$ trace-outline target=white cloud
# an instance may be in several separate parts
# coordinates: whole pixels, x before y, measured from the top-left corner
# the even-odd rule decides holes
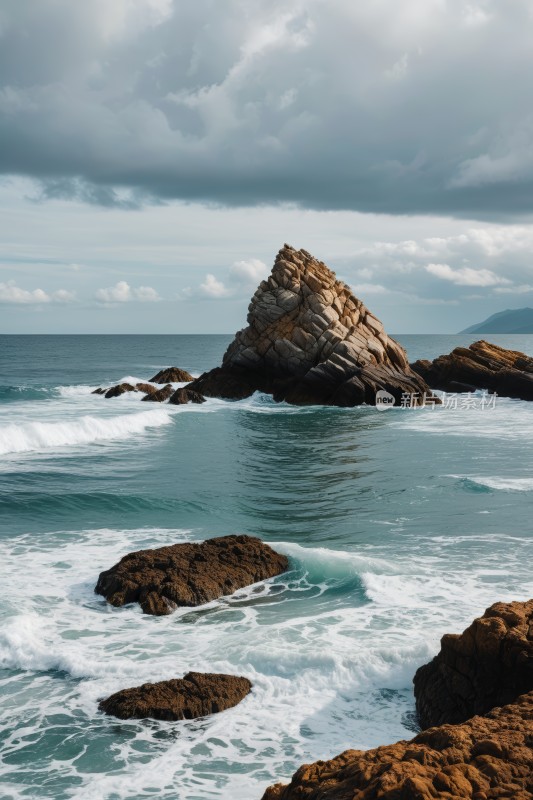
[[[386,294],[389,290],[385,287],[379,284],[370,284],[366,283],[364,284],[356,284],[351,286],[352,291],[356,296],[360,298],[365,295],[370,294]]]
[[[37,305],[44,304],[57,303],[61,304],[74,302],[76,298],[74,292],[69,291],[62,289],[49,293],[39,288],[32,290],[27,290],[18,286],[14,280],[6,282],[0,282],[0,303],[7,304]]]
[[[510,283],[510,281],[497,275],[493,272],[487,269],[475,269],[468,267],[453,269],[447,264],[441,264],[431,263],[426,266],[426,271],[441,279],[449,281],[460,286],[476,286],[487,287]]]
[[[156,290],[151,287],[145,286],[141,286],[138,288],[133,290],[135,298],[136,299],[142,302],[156,302],[161,299]]]
[[[204,282],[200,284],[198,292],[201,296],[212,299],[221,299],[230,296],[232,292],[227,288],[223,282],[219,280],[212,274],[208,273],[205,278]]]
[[[286,202],[314,208],[404,213],[417,212],[491,218],[532,211],[533,127],[530,98],[533,51],[530,45],[530,0],[505,3],[489,0],[380,0],[374,3],[355,3],[351,0],[232,0],[226,3],[198,0],[193,4],[167,0],[99,0],[41,0],[37,2],[4,3],[0,25],[0,107],[5,113],[0,168],[4,174],[55,175],[45,186],[45,197],[79,197],[87,202],[128,206],[117,185],[137,203],[148,197],[192,199],[239,206]]]
[[[264,262],[259,259],[254,258],[240,261],[235,261],[230,270],[229,276],[232,281],[248,286],[254,287],[269,275],[270,269]]]
[[[106,304],[122,303],[135,301],[144,302],[155,302],[161,299],[156,290],[151,287],[141,286],[137,288],[133,288],[125,281],[119,281],[112,287],[98,289],[94,296],[99,303]]]
[[[52,293],[51,297],[53,302],[62,303],[73,303],[76,299],[76,292],[61,289]]]

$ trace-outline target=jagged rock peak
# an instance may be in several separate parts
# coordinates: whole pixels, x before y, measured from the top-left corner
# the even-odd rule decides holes
[[[363,403],[374,404],[378,390],[388,392],[398,403],[404,393],[421,399],[432,394],[425,381],[411,370],[404,349],[385,332],[382,324],[335,274],[323,263],[304,250],[297,250],[286,244],[278,253],[270,276],[260,284],[250,303],[247,327],[238,332],[224,355],[222,366],[200,376],[188,388],[210,397],[241,399],[257,391],[271,393],[276,401],[284,400],[297,405],[322,404],[352,407]]]
[[[302,249],[297,250],[286,243],[278,253],[270,276],[260,284],[251,301],[248,312],[248,327],[239,332],[225,355],[223,364],[227,366],[260,367],[261,363],[277,372],[322,380],[326,377],[322,365],[328,361],[328,377],[330,381],[336,370],[341,378],[346,370],[356,366],[382,365],[401,370],[408,369],[408,362],[403,348],[386,334],[382,324],[335,274],[331,269]]]

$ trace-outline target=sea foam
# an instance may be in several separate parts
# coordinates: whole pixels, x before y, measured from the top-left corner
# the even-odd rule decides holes
[[[140,434],[151,428],[156,428],[169,424],[173,419],[167,410],[155,409],[150,411],[104,418],[99,418],[89,415],[70,421],[62,422],[38,422],[34,421],[20,424],[11,424],[0,427],[0,455],[38,451],[70,445],[81,445],[101,441],[123,439]]]

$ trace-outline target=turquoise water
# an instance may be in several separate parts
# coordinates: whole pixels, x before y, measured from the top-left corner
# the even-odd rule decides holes
[[[253,800],[273,781],[286,779],[302,762],[333,755],[348,747],[365,748],[411,736],[415,726],[411,682],[415,669],[435,653],[442,633],[462,629],[492,601],[531,598],[533,405],[499,398],[494,408],[391,409],[292,408],[259,395],[238,403],[210,400],[202,406],[152,406],[129,394],[109,401],[90,393],[93,388],[128,378],[145,379],[171,363],[197,374],[219,363],[230,336],[0,336],[0,573],[3,599],[0,608],[0,797],[115,800],[156,797],[160,800]],[[98,574],[130,550],[231,533],[258,534],[291,557],[291,573],[195,610],[185,609],[163,619],[144,617],[137,607],[111,609],[92,592]],[[98,699],[120,688],[181,675],[189,669],[230,672],[249,676],[254,692],[236,708],[204,720],[181,722],[119,722],[96,712]],[[472,336],[400,336],[411,358],[430,357],[475,340]],[[490,340],[533,354],[533,336],[497,336]]]

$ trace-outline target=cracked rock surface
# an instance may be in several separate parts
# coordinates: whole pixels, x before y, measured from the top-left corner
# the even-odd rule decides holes
[[[318,403],[346,406],[374,403],[377,389],[384,389],[400,400],[402,393],[432,394],[425,381],[411,370],[404,349],[385,332],[382,324],[335,274],[323,263],[304,250],[297,250],[286,244],[278,253],[270,277],[260,284],[250,303],[246,328],[238,332],[224,355],[222,366],[199,377],[188,387],[208,396],[240,399],[258,390],[273,394],[274,398],[297,404]]]
[[[452,392],[471,392],[481,388],[502,396],[526,400],[533,400],[533,358],[519,351],[509,350],[483,340],[472,343],[468,348],[458,347],[448,354],[440,356],[432,361],[422,359],[410,365],[432,388]]]

